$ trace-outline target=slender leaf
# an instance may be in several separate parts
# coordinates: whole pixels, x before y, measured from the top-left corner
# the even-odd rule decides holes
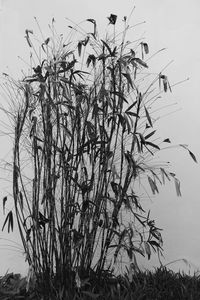
[[[24,205],[23,204],[23,196],[21,190],[19,193],[19,201],[21,209],[23,210]],[[40,146],[37,146],[38,149],[39,147],[42,148]]]
[[[110,55],[112,56],[112,51],[110,47],[109,46],[105,41],[101,40],[103,44],[107,49]]]
[[[147,141],[146,140],[145,144],[155,148],[159,150],[160,150],[160,147],[157,145],[151,142]]]
[[[189,152],[189,153],[193,160],[197,163],[197,160],[194,154],[190,151]]]
[[[147,43],[142,43],[143,49],[144,47],[145,54],[148,54],[149,52],[149,48]]]
[[[153,240],[151,240],[147,242],[149,243],[149,244],[154,247],[159,248],[160,248],[160,247],[159,243]]]
[[[139,58],[133,58],[134,62],[135,61],[142,66],[146,68],[148,68],[148,65],[143,61]]]
[[[91,62],[92,62],[94,68],[96,60],[96,57],[92,54],[90,54],[87,59],[86,64],[88,68]]]
[[[170,180],[170,178],[167,173],[163,168],[160,168],[163,182],[165,185],[165,176],[168,180],[169,182]]]
[[[133,87],[134,89],[133,84],[131,77],[129,73],[122,73],[124,77],[126,77],[128,84],[131,85],[132,89]]]
[[[152,123],[151,118],[148,111],[146,107],[144,107],[145,109],[145,113],[148,121],[151,127],[153,127]]]
[[[152,132],[148,134],[144,137],[145,139],[146,140],[152,136],[152,134],[153,136],[156,131],[157,130],[155,130],[153,131]]]
[[[115,91],[111,91],[110,93],[116,95],[121,99],[127,103],[128,103],[127,99],[124,97],[123,93]],[[137,102],[137,101],[136,100],[136,102]]]
[[[180,181],[175,177],[174,176],[174,181],[177,195],[178,197],[181,196],[180,183]]]
[[[149,176],[148,175],[148,180],[153,194],[157,193],[155,192],[159,193],[157,186],[154,180],[151,180],[153,179]]]
[[[145,251],[148,257],[148,261],[150,259],[151,255],[151,251],[150,246],[148,242],[144,241]]]
[[[14,226],[13,221],[13,215],[12,211],[9,211],[9,213],[7,215],[3,225],[2,230],[3,231],[6,224],[8,223],[8,234],[10,232],[10,228],[13,232],[13,224]]]
[[[188,145],[184,144],[179,144],[179,145],[188,151],[193,160],[197,163],[197,160],[194,154],[188,149]]]
[[[152,170],[150,170],[154,177],[158,180],[161,185],[162,183],[162,182],[156,173]]]
[[[79,41],[78,46],[78,53],[80,57],[81,55],[82,45],[82,41]]]
[[[130,111],[137,103],[137,100],[133,102],[134,103],[130,105],[126,110],[126,112]]]
[[[126,114],[132,116],[139,118],[139,115],[138,117],[137,113],[132,112],[128,111],[125,111]]]
[[[6,195],[3,199],[3,212],[5,215],[5,205],[7,201],[7,197]]]

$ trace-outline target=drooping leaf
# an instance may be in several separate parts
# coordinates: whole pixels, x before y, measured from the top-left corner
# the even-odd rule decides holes
[[[143,152],[143,149],[141,147],[140,142],[136,134],[135,136],[134,134],[133,143],[137,145],[138,153]]]
[[[180,182],[175,176],[174,178],[175,186],[177,195],[178,197],[181,196],[180,183]]]
[[[163,182],[165,185],[165,176],[170,182],[170,178],[167,173],[163,168],[160,168]]]
[[[6,195],[3,199],[3,212],[5,215],[5,205],[7,201],[7,197]]]
[[[119,113],[117,114],[119,119],[119,123],[120,123],[123,129],[123,132],[125,132],[126,128],[127,125],[130,129],[130,125],[127,118],[125,114],[124,113],[124,117],[122,114]]]
[[[91,53],[88,57],[86,63],[88,68],[90,64],[92,62],[94,68],[96,60],[96,57],[92,54]]]
[[[164,92],[168,92],[167,91],[169,87],[169,89],[172,93],[171,87],[168,80],[167,76],[160,73],[159,76],[159,87],[161,87],[161,80],[162,80],[164,91]]]
[[[154,180],[151,180],[153,179],[149,176],[148,175],[148,180],[153,194],[157,193],[155,192],[159,193],[157,186]]]
[[[197,163],[197,160],[194,154],[188,149],[188,145],[184,144],[179,144],[179,146],[180,146],[187,150],[194,161]]]
[[[109,14],[111,15],[108,17],[108,19],[110,23],[110,24],[115,25],[117,19],[117,15],[113,14]]]
[[[13,232],[13,214],[11,210],[7,215],[3,225],[2,227],[2,231],[3,231],[6,224],[8,223],[8,234],[10,232],[10,228]]]
[[[79,41],[78,46],[78,53],[80,57],[81,55],[82,45],[82,41]]]
[[[139,134],[141,141],[141,142],[143,145],[146,144],[145,138],[144,138],[143,134],[139,133]]]
[[[127,79],[128,85],[131,85],[132,89],[133,87],[134,89],[133,84],[131,77],[129,73],[122,73],[122,75]]]
[[[144,61],[139,58],[133,58],[134,62],[135,61],[142,66],[146,68],[148,68],[148,66]]]
[[[107,49],[110,55],[112,56],[112,51],[108,44],[103,40],[101,40],[103,44]]]
[[[160,248],[161,248],[159,243],[153,240],[151,240],[147,242],[153,247]]]
[[[129,121],[129,120],[126,115],[125,113],[124,116],[125,124],[123,126],[123,131],[127,130],[126,129],[126,128],[127,125],[128,135],[131,131],[131,127]],[[126,123],[126,126],[125,125]]]
[[[14,223],[13,220],[13,215],[12,211],[10,211],[9,220],[8,228],[8,232],[10,232],[10,228],[13,232]]]
[[[21,209],[23,210],[23,196],[21,190],[19,193],[19,201]],[[39,147],[42,148],[40,146],[37,146],[38,149]]]
[[[166,77],[163,79],[163,83],[164,91],[167,92],[168,86],[167,82]]]
[[[145,113],[148,121],[151,127],[153,127],[152,123],[151,118],[148,111],[146,107],[144,106],[145,110]]]
[[[189,150],[188,150],[190,155],[195,162],[197,163],[197,160],[194,154]]]
[[[148,242],[144,241],[145,251],[147,255],[148,259],[149,260],[151,256],[151,251],[150,246]]]
[[[25,37],[30,48],[32,47],[32,44],[28,35],[25,36]]]
[[[171,85],[170,84],[168,80],[168,86],[171,93],[172,93]]]
[[[149,52],[149,48],[147,43],[141,43],[142,46],[145,52],[145,54],[148,54]]]
[[[158,180],[161,185],[162,183],[158,175],[152,170],[150,170],[154,177]]]

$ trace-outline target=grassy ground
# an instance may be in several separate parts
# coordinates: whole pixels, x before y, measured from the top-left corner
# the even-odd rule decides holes
[[[179,273],[175,273],[164,268],[162,269],[158,269],[154,272],[140,272],[134,275],[131,283],[127,276],[110,279],[106,277],[98,281],[94,278],[92,278],[84,284],[84,286],[77,290],[73,299],[100,299],[104,300],[108,299],[141,300],[167,300],[176,299],[186,300],[200,299],[200,277],[195,275],[191,276]],[[0,278],[0,300],[19,299],[33,299],[38,300],[43,298],[36,296],[36,292],[30,289],[28,293],[26,290],[26,278],[21,278],[20,274],[9,273]]]

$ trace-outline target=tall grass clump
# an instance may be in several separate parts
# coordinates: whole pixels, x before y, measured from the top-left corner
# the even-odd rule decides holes
[[[158,143],[154,126],[157,117],[152,113],[162,94],[172,90],[167,77],[163,72],[153,76],[148,70],[149,48],[147,43],[142,40],[132,43],[126,41],[126,34],[130,28],[124,16],[124,32],[115,34],[116,15],[111,14],[109,20],[111,32],[103,38],[98,36],[96,20],[92,19],[85,21],[91,25],[92,33],[87,33],[79,26],[70,27],[70,32],[66,39],[56,33],[54,19],[50,26],[51,36],[44,38],[41,32],[42,41],[38,41],[31,30],[26,30],[26,39],[31,52],[30,71],[22,80],[16,81],[5,74],[9,88],[10,106],[9,115],[14,126],[13,155],[13,196],[16,221],[20,234],[30,271],[30,276],[39,295],[46,299],[89,299],[103,297],[97,287],[103,279],[107,283],[111,280],[122,259],[128,262],[127,275],[130,280],[135,272],[139,271],[136,259],[137,253],[150,259],[152,252],[162,253],[162,238],[160,230],[147,212],[143,208],[140,195],[140,183],[148,184],[153,194],[159,193],[158,186],[172,179],[175,183],[177,194],[180,195],[180,183],[174,174],[167,169],[165,164],[157,163],[157,155],[162,148],[163,143],[171,143],[168,138]],[[12,210],[8,212],[4,225],[13,230],[14,214]],[[182,145],[190,154],[195,161],[195,155]]]

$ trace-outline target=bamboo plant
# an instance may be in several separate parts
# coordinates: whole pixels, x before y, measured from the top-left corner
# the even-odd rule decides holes
[[[148,71],[149,46],[146,42],[140,41],[134,46],[125,39],[129,27],[124,17],[124,32],[120,35],[114,34],[101,39],[97,32],[97,25],[94,19],[87,20],[91,25],[93,33],[85,33],[79,26],[71,27],[66,40],[55,32],[54,18],[50,27],[52,35],[41,42],[35,46],[33,30],[26,30],[26,39],[31,52],[31,72],[20,81],[16,81],[5,74],[15,94],[15,108],[13,112],[14,136],[13,165],[13,196],[16,220],[28,263],[40,292],[48,299],[71,299],[74,290],[83,288],[85,280],[95,273],[96,279],[105,276],[105,271],[113,273],[123,256],[129,264],[129,276],[138,270],[136,254],[146,256],[149,260],[152,251],[162,253],[162,238],[160,230],[150,217],[150,213],[143,208],[137,187],[138,182],[142,180],[148,183],[153,194],[159,193],[159,185],[164,184],[166,180],[174,179],[178,196],[180,193],[180,183],[175,174],[169,171],[165,165],[152,163],[162,148],[163,143],[170,143],[169,138],[160,143],[156,143],[155,117],[151,114],[152,108],[159,100],[158,95],[172,91],[167,76],[162,72],[150,81],[148,87],[141,83],[147,79],[144,73]],[[13,228],[13,210],[6,217],[3,228],[7,224],[9,230]],[[109,18],[110,28],[114,28],[118,16],[111,14]],[[182,145],[195,160],[195,156],[186,146]]]

